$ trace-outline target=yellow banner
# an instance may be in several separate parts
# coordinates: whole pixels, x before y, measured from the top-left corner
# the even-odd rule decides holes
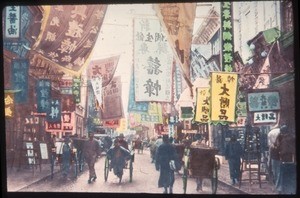
[[[236,102],[237,88],[238,76],[236,73],[214,72],[211,75],[211,119],[212,121],[231,122],[235,122],[235,114]]]
[[[210,120],[210,107],[209,92],[209,88],[197,88],[196,94],[197,92],[196,110],[195,121],[203,123],[208,123]]]
[[[6,118],[10,118],[14,117],[14,94],[12,93],[5,93],[4,99],[5,105],[5,116]]]

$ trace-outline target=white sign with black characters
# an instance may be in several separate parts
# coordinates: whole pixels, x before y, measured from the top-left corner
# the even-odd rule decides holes
[[[254,112],[254,122],[255,124],[270,123],[276,123],[277,121],[277,113],[273,111],[268,111],[266,112]]]

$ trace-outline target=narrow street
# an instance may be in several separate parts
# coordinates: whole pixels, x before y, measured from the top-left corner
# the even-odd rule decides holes
[[[107,182],[104,181],[104,165],[105,157],[99,158],[95,166],[98,179],[91,184],[87,184],[88,174],[87,166],[84,167],[84,171],[80,174],[76,180],[71,178],[64,180],[61,177],[60,173],[55,174],[53,179],[46,180],[22,189],[18,192],[65,192],[104,193],[145,193],[158,194],[162,193],[163,189],[157,187],[157,184],[159,175],[159,171],[156,171],[153,163],[151,163],[149,150],[145,150],[142,154],[135,153],[135,160],[133,166],[133,181],[129,183],[129,170],[125,168],[122,183],[118,184],[118,178],[114,175],[112,171],[109,174]],[[205,178],[202,192],[197,192],[195,179],[192,178],[188,178],[187,189],[186,194],[211,194],[210,180]],[[175,172],[174,194],[182,194],[183,190],[182,175]],[[236,194],[238,192],[219,183],[217,194]]]

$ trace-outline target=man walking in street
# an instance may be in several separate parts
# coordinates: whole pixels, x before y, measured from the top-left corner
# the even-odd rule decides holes
[[[89,139],[84,143],[83,154],[84,152],[85,161],[87,162],[89,169],[89,177],[88,182],[89,184],[97,179],[96,173],[94,168],[97,157],[100,153],[100,146],[98,142],[94,139],[94,133],[92,132],[89,133]]]
[[[237,141],[237,138],[235,134],[233,134],[230,140],[226,146],[225,151],[225,159],[229,160],[228,161],[229,167],[230,177],[232,180],[232,185],[237,184],[240,177],[240,170],[241,158],[243,154],[243,150],[241,145],[239,141]]]
[[[164,189],[164,193],[167,194],[168,192],[168,187],[169,189],[169,193],[172,194],[173,192],[173,185],[175,180],[174,177],[174,170],[171,170],[170,165],[170,161],[173,160],[178,160],[178,157],[175,149],[174,146],[169,143],[169,139],[168,136],[163,136],[163,144],[162,144],[157,148],[155,164],[156,170],[159,171],[160,169],[160,174],[158,182],[158,186],[159,188],[163,187]]]

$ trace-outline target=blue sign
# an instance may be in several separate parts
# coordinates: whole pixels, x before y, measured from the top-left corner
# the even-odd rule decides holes
[[[15,102],[18,103],[23,103],[27,102],[28,98],[28,77],[29,61],[26,59],[14,59],[16,60],[12,60],[12,71],[11,76],[13,89],[22,91],[15,93]]]
[[[50,107],[47,112],[47,121],[50,123],[56,123],[61,122],[61,100],[59,99],[51,99],[50,102]]]
[[[37,112],[40,113],[47,113],[49,108],[50,108],[50,102],[51,86],[51,81],[47,79],[40,79],[39,81],[38,79],[36,86],[37,104]]]
[[[131,77],[130,88],[129,98],[128,107],[128,112],[142,112],[147,113],[148,111],[148,102],[136,102],[135,99],[134,82],[134,78],[132,73]]]

